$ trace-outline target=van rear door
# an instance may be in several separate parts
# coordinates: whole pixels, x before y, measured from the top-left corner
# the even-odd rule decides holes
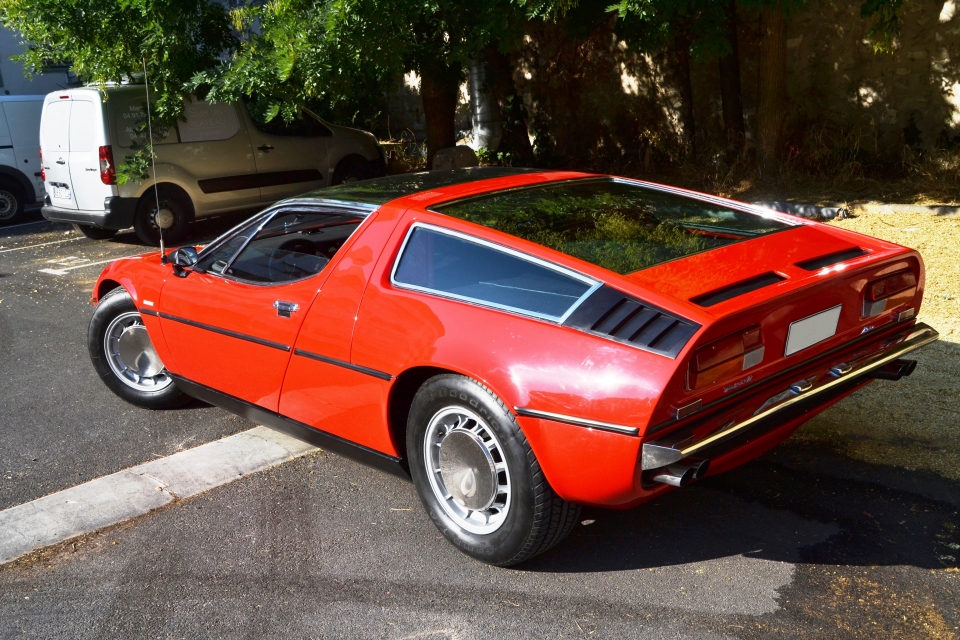
[[[70,209],[78,209],[70,179],[69,158],[69,136],[72,101],[69,96],[51,92],[46,98],[41,118],[40,141],[45,176],[46,191],[50,198],[52,206]]]
[[[115,187],[101,179],[101,148],[109,149],[105,138],[104,119],[99,92],[85,91],[74,93],[70,115],[69,138],[70,147],[68,163],[74,198],[80,210],[104,210],[104,202],[106,198],[115,195]]]

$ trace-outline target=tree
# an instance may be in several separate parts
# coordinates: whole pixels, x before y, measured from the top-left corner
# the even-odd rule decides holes
[[[236,43],[223,5],[201,0],[126,0],[122,2],[98,2],[94,0],[0,0],[0,20],[4,25],[21,33],[30,46],[20,58],[28,73],[39,73],[46,65],[68,63],[83,81],[102,85],[127,79],[142,80],[145,70],[152,86],[154,115],[162,122],[171,122],[183,112],[183,96],[189,93],[189,81],[196,72],[214,65],[218,58],[231,50]],[[131,159],[143,172],[149,149],[148,145]]]

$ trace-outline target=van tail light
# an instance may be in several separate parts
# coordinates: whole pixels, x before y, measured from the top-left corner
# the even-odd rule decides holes
[[[916,276],[912,270],[906,269],[869,283],[865,289],[862,317],[871,317],[882,313],[887,309],[908,301],[912,298],[917,282]]]
[[[742,331],[725,336],[706,345],[695,351],[689,365],[687,384],[688,389],[697,390],[738,375],[743,371],[761,363],[764,356],[764,347],[759,326],[753,326]]]
[[[43,165],[42,152],[42,148],[39,152],[40,160],[40,173],[41,181],[45,182],[46,181],[46,177],[45,170]]]
[[[111,145],[99,146],[100,177],[103,184],[110,185],[116,184],[116,180],[114,164]]]

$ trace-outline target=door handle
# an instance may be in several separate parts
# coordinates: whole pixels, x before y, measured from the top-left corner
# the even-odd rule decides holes
[[[291,314],[299,310],[299,304],[279,300],[274,302],[273,306],[277,311],[277,315],[281,317],[290,318]]]
[[[256,148],[261,151],[265,153],[266,153],[274,149],[274,146],[268,144],[264,144]]]
[[[60,165],[66,164],[65,160],[64,160],[61,158],[56,161],[57,164],[62,164]]]

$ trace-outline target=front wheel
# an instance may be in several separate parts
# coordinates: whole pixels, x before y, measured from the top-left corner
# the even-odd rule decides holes
[[[95,369],[105,384],[118,396],[134,405],[151,409],[163,409],[180,407],[190,399],[177,388],[157,354],[135,305],[129,294],[121,287],[105,295],[100,301],[90,322],[87,340],[90,357]]]
[[[545,478],[533,452],[512,414],[486,387],[464,376],[445,374],[430,379],[418,391],[409,413],[406,444],[411,474],[421,500],[433,521],[447,539],[463,552],[486,563],[501,566],[514,565],[546,551],[568,535],[576,523],[580,508],[556,495]]]

